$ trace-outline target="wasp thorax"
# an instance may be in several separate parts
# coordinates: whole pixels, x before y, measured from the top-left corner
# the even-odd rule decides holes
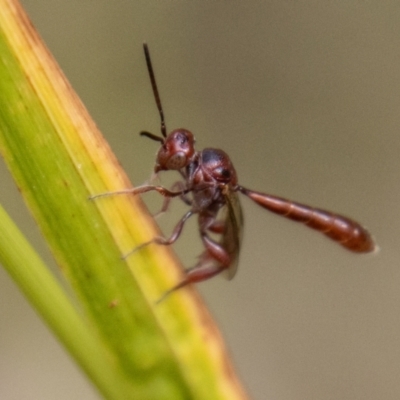
[[[190,131],[183,129],[176,129],[169,134],[164,141],[157,155],[155,170],[156,173],[162,170],[178,170],[187,166],[190,162],[195,152],[194,147],[195,140],[193,135]]]
[[[202,167],[205,172],[214,179],[219,182],[224,183],[230,183],[234,185],[237,184],[237,177],[235,169],[228,155],[223,150],[210,148],[205,148],[201,153],[201,157]]]

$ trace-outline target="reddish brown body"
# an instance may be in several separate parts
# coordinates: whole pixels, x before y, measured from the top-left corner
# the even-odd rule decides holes
[[[170,245],[178,239],[185,223],[191,216],[197,214],[200,236],[205,249],[196,266],[186,271],[184,279],[163,295],[162,299],[173,291],[190,283],[199,282],[210,278],[224,271],[228,271],[228,277],[232,278],[236,271],[241,241],[243,219],[237,192],[242,193],[262,207],[292,220],[304,223],[307,226],[323,233],[349,250],[360,253],[373,251],[376,246],[367,230],[353,220],[330,212],[245,188],[239,185],[235,169],[228,155],[220,149],[207,148],[197,152],[194,147],[194,135],[186,129],[176,129],[167,135],[163,112],[147,45],[143,44],[147,65],[156,102],[161,118],[161,137],[145,131],[140,134],[162,143],[156,158],[155,172],[170,170],[177,170],[183,179],[172,187],[177,191],[167,189],[161,186],[146,185],[113,193],[128,193],[139,194],[155,190],[165,197],[162,212],[168,208],[169,200],[174,197],[179,197],[191,208],[177,224],[169,238],[157,237],[133,250],[135,251],[151,243]],[[214,236],[220,236],[217,241]],[[222,212],[226,213],[220,218]]]
[[[239,190],[261,206],[275,213],[283,216],[292,220],[304,223],[309,227],[321,232],[330,238],[338,242],[343,246],[348,249],[355,252],[371,252],[375,247],[374,243],[368,231],[355,221],[346,217],[327,211],[305,205],[282,198],[248,190],[249,189],[241,188]]]

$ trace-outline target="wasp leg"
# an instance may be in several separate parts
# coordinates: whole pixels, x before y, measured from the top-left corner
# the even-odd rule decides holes
[[[170,191],[174,191],[173,192],[177,191],[181,193],[180,198],[183,202],[189,206],[192,206],[192,200],[187,196],[187,192],[185,191],[186,187],[182,181],[176,181],[171,187]],[[170,196],[165,196],[163,202],[161,209],[156,213],[152,216],[155,218],[159,217],[161,215],[168,210],[172,197]]]
[[[132,254],[146,246],[150,244],[169,245],[173,244],[179,237],[181,233],[185,223],[195,212],[191,210],[184,215],[175,227],[172,233],[169,238],[160,237],[156,237],[149,241],[141,244],[122,256],[122,259],[125,259]]]
[[[151,191],[156,191],[162,195],[170,198],[184,195],[190,192],[193,189],[184,189],[180,191],[174,192],[167,189],[165,187],[153,185],[144,185],[133,188],[124,189],[116,191],[110,192],[106,192],[95,195],[90,196],[88,200],[92,200],[100,197],[104,197],[114,195],[127,194],[131,194],[135,195],[145,193]]]
[[[202,254],[198,263],[193,267],[186,271],[184,279],[172,288],[166,291],[156,303],[158,304],[172,293],[177,290],[184,287],[189,284],[201,282],[209,279],[219,274],[230,266],[232,260],[230,255],[223,246],[212,239],[207,234],[205,229],[201,233],[201,238],[206,249],[206,251]],[[213,231],[213,227],[220,229],[224,225],[217,223],[214,220],[206,229]]]

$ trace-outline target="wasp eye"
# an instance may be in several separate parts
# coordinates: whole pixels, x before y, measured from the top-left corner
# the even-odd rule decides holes
[[[178,170],[186,166],[187,162],[187,159],[184,153],[183,152],[179,152],[173,155],[168,159],[167,168],[171,170]]]

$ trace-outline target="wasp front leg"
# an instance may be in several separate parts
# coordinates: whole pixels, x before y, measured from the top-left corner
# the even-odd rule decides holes
[[[89,199],[92,200],[102,197],[124,194],[134,194],[132,195],[142,194],[151,191],[156,191],[165,197],[170,198],[180,196],[184,196],[192,190],[190,189],[183,189],[179,191],[174,192],[165,188],[165,187],[153,185],[143,185],[133,188],[129,188],[111,192],[106,192],[95,195],[90,196]]]
[[[192,206],[192,200],[188,197],[188,193],[184,184],[182,181],[176,181],[172,186],[170,190],[172,192],[179,192],[181,193],[180,198],[186,205],[191,206]],[[158,212],[153,215],[154,219],[158,217],[169,209],[170,201],[171,203],[172,196],[164,196],[164,198],[163,203],[161,208]]]

